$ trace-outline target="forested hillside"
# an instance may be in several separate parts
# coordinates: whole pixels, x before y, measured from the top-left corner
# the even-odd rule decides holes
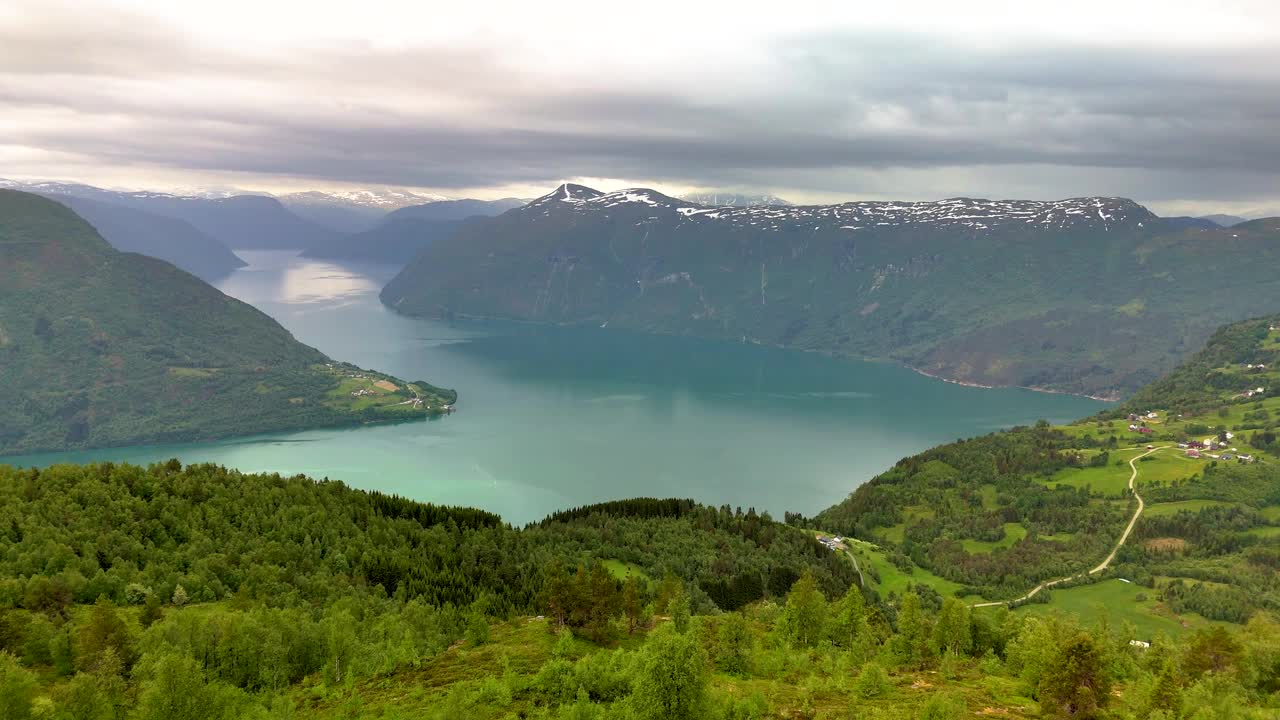
[[[456,395],[423,382],[411,383],[337,362],[304,345],[268,316],[162,261],[113,249],[82,219],[62,205],[35,195],[0,189],[0,399],[0,454],[139,443],[202,440],[241,434],[420,417],[454,401]]]
[[[1280,264],[1280,238],[1273,223],[1258,220],[1228,229],[1164,220],[1124,198],[1077,198],[1055,201],[952,199],[935,202],[853,202],[827,206],[714,207],[678,200],[644,188],[605,193],[568,184],[516,211],[474,223],[429,246],[383,291],[383,302],[404,313],[437,317],[479,316],[693,334],[862,357],[890,359],[947,379],[990,385],[1017,385],[1117,399],[1158,378],[1199,347],[1217,326],[1280,304],[1280,281],[1271,269]]]
[[[801,531],[748,511],[702,507],[688,501],[639,499],[577,509],[518,530],[483,511],[433,506],[300,477],[244,474],[209,465],[183,467],[175,461],[146,468],[110,464],[25,470],[0,466],[0,586],[0,712],[7,718],[123,718],[179,720],[249,718],[851,718],[961,718],[979,712],[1009,717],[1131,717],[1264,718],[1280,691],[1280,625],[1257,615],[1244,633],[1213,629],[1139,648],[1124,627],[969,607],[921,586],[887,597],[859,584],[854,566]],[[721,582],[736,590],[713,601]]]

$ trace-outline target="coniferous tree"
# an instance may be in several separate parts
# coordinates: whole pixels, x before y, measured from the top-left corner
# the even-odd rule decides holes
[[[145,597],[143,608],[139,614],[139,623],[144,629],[148,628],[163,617],[163,612],[159,598],[154,592],[148,592]]]
[[[550,626],[552,630],[567,624],[572,603],[572,584],[565,568],[558,558],[553,560],[547,569],[543,589],[542,603],[546,608],[549,617],[553,621]]]
[[[632,574],[627,577],[622,590],[621,603],[622,611],[627,620],[628,632],[634,634],[639,627],[644,623],[644,613],[643,590],[638,575]]]
[[[1164,711],[1174,718],[1180,716],[1182,704],[1180,688],[1174,665],[1166,661],[1157,676],[1156,681],[1147,700],[1147,712]]]
[[[1084,720],[1101,717],[1110,698],[1111,680],[1107,673],[1104,658],[1104,651],[1089,633],[1079,632],[1060,647],[1042,676],[1039,689],[1042,708],[1047,714],[1057,717]]]
[[[134,660],[133,642],[126,625],[119,615],[116,609],[105,596],[99,596],[87,623],[79,629],[75,640],[76,665],[80,670],[97,671],[99,658],[107,650],[113,651],[123,670],[127,670]]]
[[[1196,632],[1187,646],[1183,658],[1183,672],[1192,683],[1208,672],[1222,673],[1234,668],[1239,664],[1243,651],[1241,644],[1223,626],[1215,626],[1208,630],[1202,629]]]

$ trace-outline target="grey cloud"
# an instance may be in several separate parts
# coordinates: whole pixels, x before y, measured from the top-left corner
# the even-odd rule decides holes
[[[1276,197],[1280,165],[1280,54],[1268,48],[1167,51],[1049,47],[978,51],[920,36],[851,35],[794,38],[771,48],[772,74],[752,86],[706,99],[687,76],[636,86],[612,87],[602,80],[546,80],[515,64],[502,47],[375,51],[358,47],[328,47],[287,59],[232,57],[185,47],[181,35],[136,19],[127,44],[51,23],[46,32],[0,33],[0,109],[61,108],[80,120],[19,128],[9,142],[84,156],[97,163],[141,163],[209,171],[239,171],[330,180],[445,188],[547,182],[574,176],[628,177],[689,184],[808,188],[816,192],[857,191],[891,176],[909,182],[934,172],[931,189],[965,176],[978,185],[1011,185],[1027,175],[1044,194],[1070,194],[1090,172],[1099,185],[1123,186],[1140,198],[1212,197],[1228,193]],[[166,82],[180,88],[184,78],[243,80],[247,87],[280,87],[285,102],[264,105],[251,97],[213,96],[178,104],[165,97]],[[87,49],[70,60],[54,46],[79,39]],[[441,101],[447,109],[421,109],[422,101]],[[127,117],[127,124],[97,122],[100,117]],[[926,190],[903,186],[903,197]],[[1197,190],[1194,178],[1213,179]]]

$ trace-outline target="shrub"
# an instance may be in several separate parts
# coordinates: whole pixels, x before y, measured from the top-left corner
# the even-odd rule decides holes
[[[858,676],[855,686],[855,693],[864,698],[870,698],[882,696],[890,690],[890,683],[887,673],[877,662],[870,662],[864,665]]]

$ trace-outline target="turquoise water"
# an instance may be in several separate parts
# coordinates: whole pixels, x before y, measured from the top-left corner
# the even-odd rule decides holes
[[[3,462],[25,465],[106,460],[146,463],[176,457],[186,462],[215,462],[244,470],[307,474],[439,503],[472,505],[497,512],[512,523],[526,523],[560,508],[631,496],[677,496],[782,514],[785,509],[813,513],[843,498],[850,490],[903,457],[938,443],[1042,418],[1061,422],[1093,413],[1104,405],[1088,399],[1011,389],[973,389],[930,379],[899,367],[740,344],[635,334],[611,329],[546,327],[503,323],[447,323],[402,317],[380,305],[376,294],[395,269],[376,266],[339,266],[282,252],[237,252],[251,264],[221,282],[221,289],[269,313],[301,339],[338,359],[459,390],[459,412],[442,419],[379,427],[294,433],[201,444],[137,447],[5,458]]]

